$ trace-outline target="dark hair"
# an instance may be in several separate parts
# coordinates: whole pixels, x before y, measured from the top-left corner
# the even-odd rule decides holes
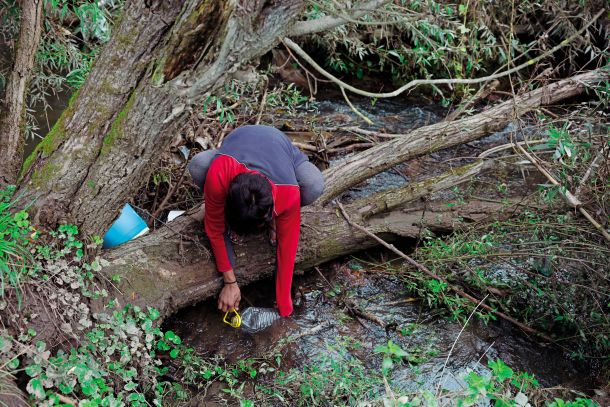
[[[246,234],[255,232],[266,222],[271,220],[273,204],[273,199],[271,186],[268,180],[264,177],[258,174],[250,173],[243,173],[236,176],[229,185],[229,189],[225,204],[225,218],[230,228],[237,233],[242,234]]]

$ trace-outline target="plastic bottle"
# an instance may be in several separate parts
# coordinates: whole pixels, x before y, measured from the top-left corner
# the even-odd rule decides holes
[[[272,325],[273,323],[281,318],[277,310],[273,308],[248,307],[241,314],[241,328],[248,332],[254,333],[262,330]]]

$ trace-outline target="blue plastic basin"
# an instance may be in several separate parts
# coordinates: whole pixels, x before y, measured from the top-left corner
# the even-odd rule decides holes
[[[103,242],[103,248],[106,249],[114,247],[132,239],[142,232],[147,229],[147,224],[135,211],[128,203],[123,208],[119,217],[113,224],[104,237]]]

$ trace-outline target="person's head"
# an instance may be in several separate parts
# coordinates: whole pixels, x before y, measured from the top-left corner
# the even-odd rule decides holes
[[[259,174],[249,173],[242,173],[235,177],[230,184],[228,193],[225,204],[225,217],[230,229],[239,234],[246,234],[256,232],[267,222],[272,219],[273,201],[271,185],[267,179]]]

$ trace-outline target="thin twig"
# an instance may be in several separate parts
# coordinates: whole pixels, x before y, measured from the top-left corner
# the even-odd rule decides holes
[[[367,123],[367,124],[372,125],[373,123],[374,122],[362,113],[352,104],[347,95],[345,91],[344,87],[340,86],[340,89],[345,100],[348,105],[354,113],[355,113]]]
[[[438,281],[445,283],[453,292],[475,304],[480,304],[479,300],[455,286],[449,284],[447,280],[437,275],[395,247],[368,230],[364,227],[353,222],[347,214],[342,204],[337,201],[337,205],[348,224],[354,227],[372,238],[385,247],[389,249],[403,258],[410,264],[430,277]],[[553,342],[553,339],[545,334],[531,327],[526,325],[511,317],[484,304],[479,305],[494,315],[496,315],[510,322],[528,333],[537,335],[546,341]]]
[[[351,132],[362,135],[369,136],[373,136],[383,138],[395,138],[405,136],[405,134],[401,134],[383,133],[378,131],[370,130],[366,130],[359,127],[354,126],[350,126],[346,127],[341,127],[336,129]]]
[[[161,203],[153,213],[152,216],[154,218],[158,218],[160,214],[166,207],[167,203],[179,188],[181,186],[188,167],[185,165],[181,175],[178,181],[168,192]]]
[[[345,305],[353,316],[355,317],[357,322],[363,327],[367,329],[368,329],[359,318],[359,316],[363,316],[361,312],[357,312],[355,308],[356,308],[352,302],[348,303],[345,299],[345,301],[343,301]],[[316,266],[314,268],[332,290],[333,287],[329,280],[323,275],[320,269]],[[383,323],[380,325],[385,326]]]
[[[60,402],[64,404],[67,404],[71,406],[77,406],[78,404],[78,402],[66,396],[61,394],[57,394]]]
[[[261,100],[261,103],[259,111],[256,122],[254,123],[257,125],[259,125],[263,114],[266,103],[267,96],[268,90],[268,86],[266,86],[265,89],[264,93]]]
[[[582,188],[591,176],[595,174],[600,165],[600,162],[603,158],[606,152],[606,148],[602,148],[595,157],[594,159],[585,173],[581,181],[574,194],[575,196],[580,197]]]
[[[489,295],[488,293],[476,306],[472,311],[459,332],[450,349],[445,360],[443,367],[441,371],[440,377],[436,392],[437,398],[439,394],[440,388],[442,384],[445,370],[448,363],[451,355],[461,335],[467,326],[472,317],[480,306],[482,305]]]
[[[498,85],[499,85],[499,81],[495,80],[495,81],[486,86],[482,86],[474,95],[470,97],[459,106],[452,112],[446,116],[446,118],[442,121],[450,122],[455,120],[464,112],[478,101],[486,97],[495,90]]]
[[[299,67],[305,71],[306,77],[309,82],[309,77],[311,77],[314,81],[315,88],[313,94],[317,93],[317,82],[330,83],[333,81],[318,78],[318,77],[303,65],[299,59],[295,57],[295,56],[290,49],[286,45],[286,49],[290,56],[290,58],[287,58],[285,63],[281,67],[277,68],[280,69],[286,64],[290,61],[291,58],[296,62]]]
[[[487,348],[483,354],[480,357],[477,361],[477,364],[480,364],[483,358],[484,358],[495,343],[495,339]]]

